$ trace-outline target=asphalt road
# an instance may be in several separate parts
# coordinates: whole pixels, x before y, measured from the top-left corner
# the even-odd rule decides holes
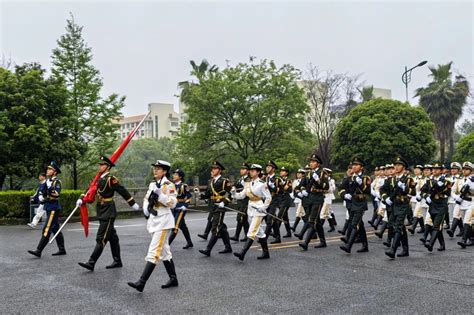
[[[147,284],[144,293],[139,293],[127,285],[127,281],[136,281],[141,274],[150,238],[145,229],[145,219],[137,218],[116,221],[116,225],[120,239],[124,268],[108,270],[104,267],[112,261],[110,251],[107,247],[92,273],[76,264],[88,260],[95,243],[96,222],[91,223],[91,235],[86,240],[79,223],[69,224],[65,230],[67,256],[51,257],[56,248],[54,243],[46,248],[40,260],[27,253],[27,249],[35,249],[40,237],[40,230],[31,230],[25,226],[0,227],[0,271],[1,293],[0,314],[59,313],[112,313],[116,314],[143,313],[187,313],[210,314],[242,313],[355,314],[408,313],[412,314],[473,313],[474,280],[473,247],[463,250],[456,245],[456,240],[445,236],[447,251],[429,253],[418,240],[419,234],[410,237],[410,257],[390,260],[384,255],[385,247],[369,230],[369,252],[359,254],[354,251],[361,245],[355,244],[351,256],[338,249],[341,244],[338,232],[326,233],[329,247],[322,249],[311,248],[305,253],[298,247],[296,238],[285,239],[283,244],[271,247],[269,260],[258,261],[259,245],[250,250],[243,263],[231,254],[221,255],[216,253],[224,247],[220,240],[208,259],[196,251],[207,244],[195,236],[205,228],[206,213],[188,213],[187,220],[195,245],[193,249],[183,250],[184,238],[180,233],[172,246],[180,287],[164,290],[160,287],[168,278],[162,263],[158,265]],[[342,204],[334,206],[340,229],[344,219]],[[226,214],[226,221],[232,235],[235,227],[235,214]],[[240,250],[243,243],[233,243],[233,250]],[[290,218],[294,218],[294,211],[290,211]]]

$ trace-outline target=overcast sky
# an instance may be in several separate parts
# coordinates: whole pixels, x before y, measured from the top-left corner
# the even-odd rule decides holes
[[[229,59],[231,64],[247,61],[250,55],[275,60],[278,64],[289,63],[303,70],[310,62],[324,69],[355,74],[361,73],[365,82],[376,87],[391,89],[393,98],[405,100],[405,91],[401,76],[405,66],[413,66],[425,59],[432,65],[453,61],[455,70],[466,76],[474,85],[473,36],[473,1],[298,1],[219,1],[215,2],[181,1],[48,1],[1,1],[0,52],[18,63],[37,61],[49,70],[51,52],[64,29],[69,12],[73,12],[77,23],[84,26],[83,36],[93,50],[95,66],[99,69],[104,80],[104,94],[116,93],[127,96],[125,115],[140,114],[146,112],[146,105],[151,102],[169,102],[177,105],[177,82],[189,79],[189,60],[201,61],[204,57],[211,63],[223,67]],[[414,89],[429,83],[427,67],[414,70],[409,89],[412,97]]]

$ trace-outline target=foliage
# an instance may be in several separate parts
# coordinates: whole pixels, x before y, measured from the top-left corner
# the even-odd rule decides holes
[[[453,160],[461,162],[468,161],[474,162],[474,132],[472,132],[468,134],[461,138],[456,147],[456,149],[455,153],[453,157]]]
[[[393,100],[386,100],[378,98],[360,105],[351,111],[348,116],[342,119],[337,128],[335,133],[334,146],[332,160],[341,169],[345,169],[351,158],[356,155],[360,156],[366,163],[366,167],[371,170],[376,166],[392,162],[397,155],[401,155],[411,164],[422,164],[431,160],[436,147],[433,137],[434,126],[422,108],[412,107],[408,104]]]

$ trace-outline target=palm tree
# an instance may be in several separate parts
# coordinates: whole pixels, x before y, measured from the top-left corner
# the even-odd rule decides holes
[[[207,78],[210,73],[214,73],[218,71],[218,67],[215,65],[210,66],[209,62],[205,59],[203,59],[200,64],[196,64],[194,60],[191,60],[190,62],[192,69],[190,74],[198,79],[198,82],[201,82],[202,80]],[[181,89],[180,100],[184,102],[187,94],[189,91],[191,86],[195,83],[188,81],[182,81],[178,83],[178,87]]]
[[[451,70],[452,62],[447,63],[449,64],[439,65],[437,68],[433,67],[429,67],[433,80],[429,83],[427,87],[418,88],[416,91],[416,96],[419,96],[419,103],[423,109],[427,112],[430,118],[435,125],[436,131],[436,135],[440,143],[440,159],[446,162],[446,143],[449,142],[449,148],[447,160],[451,160],[454,150],[454,136],[455,124],[462,115],[463,111],[469,92],[469,84],[465,77],[458,75],[452,80],[453,75]]]
[[[373,95],[374,89],[373,85],[371,86],[364,87],[361,89],[357,88],[358,92],[359,91],[362,101],[362,103],[364,103],[373,99],[374,99],[374,93]]]

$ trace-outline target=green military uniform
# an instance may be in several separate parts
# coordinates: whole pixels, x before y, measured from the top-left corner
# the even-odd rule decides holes
[[[342,191],[344,193],[343,197],[346,201],[350,201],[349,220],[349,225],[346,232],[346,237],[341,239],[347,243],[339,248],[346,252],[349,253],[358,235],[362,243],[362,248],[356,251],[359,252],[368,252],[368,245],[366,232],[363,220],[363,215],[368,209],[367,202],[370,195],[371,179],[369,176],[365,175],[362,172],[354,174],[350,177],[348,177],[345,186]],[[352,165],[357,164],[361,165],[362,167],[366,164],[360,158],[356,157],[351,162]]]
[[[281,196],[283,187],[281,179],[278,175],[274,174],[270,175],[268,173],[265,180],[272,197],[270,206],[267,208],[266,212],[272,215],[277,215],[277,210],[280,205]],[[266,226],[265,233],[268,239],[273,229],[274,241],[270,242],[272,244],[281,243],[281,238],[279,228],[279,221],[275,219],[272,216],[268,215],[266,217]],[[276,169],[278,168],[274,161],[270,160],[267,164],[267,166],[270,166]]]
[[[387,206],[392,206],[392,214],[390,218],[390,221],[393,228],[393,236],[390,248],[385,254],[393,259],[401,242],[403,250],[404,251],[396,256],[403,257],[409,256],[407,231],[404,223],[410,212],[410,201],[412,196],[416,194],[414,180],[410,177],[404,174],[399,174],[386,180],[380,190],[381,198]],[[403,158],[398,157],[394,163],[394,165],[403,165],[405,169],[409,165]]]
[[[308,195],[310,195],[306,193],[306,188],[309,182],[309,166],[305,166],[305,173],[304,177],[301,178],[299,185],[294,188],[294,195],[301,199],[301,203],[303,208],[304,208],[305,214],[302,219],[305,224],[304,224],[302,229],[299,233],[295,233],[294,237],[298,237],[301,241],[309,225],[307,224],[309,217],[309,213],[308,209],[309,201]]]
[[[444,250],[445,246],[444,237],[442,231],[442,226],[446,213],[448,210],[448,199],[451,193],[452,182],[443,175],[439,176],[434,176],[429,180],[427,180],[421,190],[421,195],[429,206],[429,211],[433,224],[433,228],[430,241],[425,243],[425,247],[430,251],[432,251],[434,243],[438,240],[441,246],[438,250]],[[444,167],[439,163],[435,163],[432,169],[441,169]]]
[[[292,180],[286,176],[280,178],[281,182],[280,197],[280,202],[279,206],[278,217],[285,221],[284,225],[287,233],[282,237],[285,238],[291,237],[291,229],[289,221],[288,211],[291,206],[292,202],[291,194],[293,189],[292,186]],[[286,171],[287,176],[289,172],[288,169],[282,166],[281,171]],[[278,230],[281,225],[282,221],[278,221]]]
[[[101,255],[107,243],[109,241],[113,259],[113,263],[105,268],[108,269],[122,267],[120,251],[119,239],[116,231],[114,225],[115,220],[117,216],[117,211],[115,203],[113,199],[115,192],[116,192],[124,198],[130,206],[134,206],[137,203],[124,186],[122,186],[117,178],[106,171],[101,176],[97,184],[96,213],[99,220],[99,226],[96,237],[96,245],[87,263],[79,263],[79,265],[89,270],[93,271],[95,264]],[[100,164],[104,164],[114,168],[115,164],[107,158],[102,155]]]
[[[246,241],[249,225],[247,212],[248,202],[249,200],[247,196],[246,198],[237,200],[237,210],[243,213],[238,213],[236,217],[237,224],[234,236],[229,239],[236,241],[240,241],[239,240],[240,233],[243,227],[245,236],[241,241]],[[235,185],[236,191],[239,192],[243,190],[246,183],[251,181],[249,176],[247,175],[241,177]],[[246,163],[241,164],[241,169],[246,169],[248,170],[250,166]]]

